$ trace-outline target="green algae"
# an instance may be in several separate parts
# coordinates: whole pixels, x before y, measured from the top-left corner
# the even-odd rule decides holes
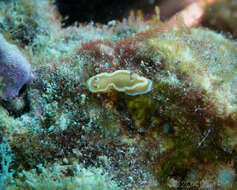
[[[131,116],[134,121],[135,125],[136,128],[138,129],[142,127],[150,127],[145,125],[149,123],[150,123],[151,117],[156,111],[156,110],[153,106],[153,102],[150,97],[144,96],[137,96],[133,98],[128,98],[125,100],[127,105],[127,110],[128,112]]]
[[[4,106],[0,106],[0,136],[6,136],[15,156],[14,168],[18,174],[25,177],[15,177],[14,188],[19,184],[32,187],[40,181],[48,179],[48,184],[63,186],[78,182],[78,173],[70,174],[71,168],[65,172],[59,172],[59,177],[55,174],[50,175],[53,165],[57,163],[61,167],[72,164],[72,160],[76,161],[76,165],[81,164],[84,172],[89,172],[88,167],[93,167],[95,171],[102,166],[105,173],[112,175],[116,185],[120,184],[119,189],[128,189],[133,187],[139,189],[168,189],[167,183],[171,178],[180,183],[191,173],[193,168],[199,168],[200,172],[205,171],[205,166],[221,164],[225,165],[230,161],[236,161],[234,150],[236,150],[235,132],[236,114],[236,58],[237,52],[236,43],[215,32],[201,28],[169,30],[162,32],[144,33],[145,37],[136,38],[135,34],[140,29],[134,29],[132,33],[122,33],[117,30],[117,34],[89,25],[85,28],[81,26],[74,26],[64,30],[59,27],[55,16],[46,17],[35,14],[36,8],[33,3],[31,7],[24,5],[27,17],[33,21],[39,20],[36,25],[32,22],[28,22],[28,32],[34,31],[34,35],[26,42],[22,36],[28,33],[9,33],[11,39],[15,40],[21,47],[25,47],[24,51],[30,59],[37,77],[36,81],[27,88],[27,99],[31,109],[17,117],[12,116]],[[106,68],[111,72],[115,69],[123,69],[136,70],[140,74],[152,80],[154,85],[152,91],[148,94],[133,97],[118,93],[113,93],[106,95],[95,95],[90,93],[86,86],[86,79]],[[120,38],[129,37],[135,35],[133,39],[126,39],[117,46],[117,50],[126,52],[120,54],[114,50],[114,59],[111,64],[106,56],[113,51],[95,53],[96,47],[91,47],[80,55],[81,42],[94,41],[105,39],[117,39],[109,46],[112,50]],[[13,16],[9,16],[12,26],[16,32],[22,32],[21,25]],[[15,11],[24,16],[24,11],[17,9],[13,10],[10,3],[7,15]],[[106,180],[100,172],[94,172],[96,176],[106,185]],[[0,31],[7,32],[9,26],[4,21]],[[195,178],[197,184],[202,179],[207,178],[211,175],[207,172],[202,178]],[[41,169],[41,173],[36,173],[39,163],[44,165]],[[100,160],[105,157],[109,160],[107,165]],[[126,46],[128,40],[132,40],[128,49]],[[1,14],[1,21],[5,20],[5,15]],[[82,183],[88,179],[84,177]],[[141,21],[140,25],[145,26]]]
[[[205,26],[215,30],[224,32],[228,34],[229,32],[235,39],[237,35],[237,29],[236,25],[237,17],[236,15],[237,11],[237,6],[235,0],[220,0],[210,5],[206,8],[204,17],[203,22],[202,24]]]

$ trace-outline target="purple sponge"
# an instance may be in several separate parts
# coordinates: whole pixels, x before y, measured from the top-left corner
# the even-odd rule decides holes
[[[17,48],[16,46],[8,43],[0,33],[0,86],[1,94],[0,94],[2,98],[10,98],[18,95],[18,93],[22,86],[32,81],[34,77],[32,73],[31,72],[31,67],[29,63],[26,59]]]

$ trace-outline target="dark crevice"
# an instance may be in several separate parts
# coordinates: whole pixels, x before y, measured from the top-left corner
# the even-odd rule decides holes
[[[0,99],[0,103],[9,113],[9,115],[15,118],[17,118],[24,114],[29,112],[30,110],[30,103],[28,99],[27,92],[27,85],[24,85],[20,90],[18,96],[10,99],[4,100],[5,99]]]

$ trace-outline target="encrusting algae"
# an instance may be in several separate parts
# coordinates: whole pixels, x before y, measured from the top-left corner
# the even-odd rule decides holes
[[[92,77],[87,81],[87,85],[90,91],[94,93],[104,93],[108,92],[113,89],[120,92],[124,92],[128,95],[134,96],[137,95],[144,94],[148,92],[152,89],[152,81],[144,77],[140,76],[132,71],[126,70],[118,70],[112,73],[101,73]]]
[[[9,35],[7,41],[13,41],[31,65],[36,78],[30,85],[23,85],[17,97],[0,100],[0,139],[1,159],[0,176],[0,188],[8,190],[31,189],[39,190],[44,189],[99,189],[113,190],[128,189],[216,189],[220,190],[237,189],[236,171],[237,155],[237,90],[236,86],[237,78],[237,42],[206,28],[186,28],[183,24],[173,29],[173,25],[159,21],[159,15],[152,20],[142,20],[139,14],[121,22],[117,21],[105,25],[94,23],[79,23],[72,26],[62,27],[58,15],[50,15],[54,9],[52,1],[46,0],[42,3],[36,0],[12,0],[10,1],[0,1],[0,31],[3,36]],[[98,97],[91,93],[109,93]]]

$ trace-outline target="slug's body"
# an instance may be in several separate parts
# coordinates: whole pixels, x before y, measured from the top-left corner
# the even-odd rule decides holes
[[[129,95],[133,96],[141,94],[144,94],[148,92],[152,89],[152,81],[133,72],[128,70],[118,70],[112,73],[101,73],[90,78],[87,82],[88,87],[91,92],[96,93],[104,93],[108,92],[113,89],[120,92],[124,92]]]

